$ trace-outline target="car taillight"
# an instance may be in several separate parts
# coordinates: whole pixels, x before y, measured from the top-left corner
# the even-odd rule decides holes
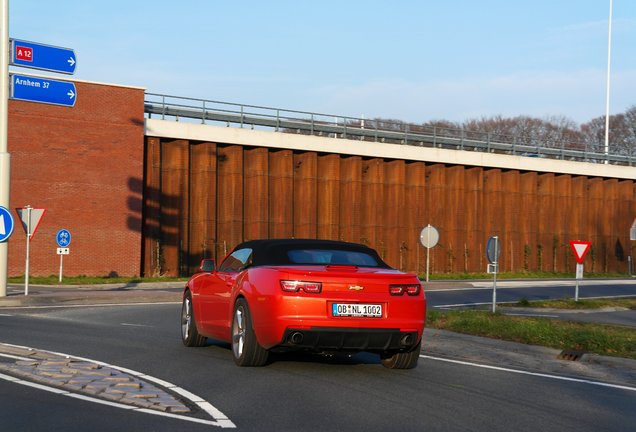
[[[415,296],[419,294],[421,288],[421,284],[393,284],[389,285],[389,294],[395,296],[400,296],[405,293],[411,296]]]
[[[286,292],[297,292],[301,290],[307,293],[316,294],[321,292],[322,288],[322,284],[319,282],[293,281],[287,280],[281,280],[280,283],[282,290]]]

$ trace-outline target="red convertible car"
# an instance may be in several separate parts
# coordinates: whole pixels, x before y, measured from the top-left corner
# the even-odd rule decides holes
[[[382,365],[389,368],[402,369],[414,368],[418,361],[425,320],[426,300],[420,281],[415,275],[403,273],[388,266],[373,249],[363,245],[338,241],[291,239],[247,241],[236,246],[218,266],[211,260],[203,260],[199,272],[192,276],[184,290],[181,317],[182,341],[187,346],[202,346],[211,338],[231,343],[235,363],[240,366],[261,366],[268,362],[269,351],[291,349],[324,352],[341,351],[350,353],[364,351],[380,354]]]

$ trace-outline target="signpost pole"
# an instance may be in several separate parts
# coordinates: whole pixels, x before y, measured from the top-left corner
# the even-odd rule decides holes
[[[59,276],[59,283],[63,282],[62,281],[63,267],[63,256],[64,255],[60,254],[60,259]]]
[[[27,213],[27,221],[26,228],[27,232],[26,239],[26,251],[25,274],[25,290],[24,295],[28,297],[29,279],[29,262],[30,250],[31,228],[31,215],[32,207],[28,204],[25,208]]]
[[[426,272],[426,281],[428,284],[429,280],[430,258],[430,247],[427,247]],[[431,231],[430,227],[432,226],[429,223],[427,226],[427,242],[429,245],[431,241],[430,239]]]
[[[9,0],[0,0],[0,206],[9,208],[10,174],[10,156],[8,152],[8,117],[9,79],[8,67],[9,63],[9,32],[8,28],[9,22]],[[8,264],[8,242],[0,242],[0,297],[5,297],[7,290]]]

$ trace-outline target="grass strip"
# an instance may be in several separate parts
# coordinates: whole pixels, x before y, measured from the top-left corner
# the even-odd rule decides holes
[[[544,318],[506,316],[499,313],[494,314],[484,311],[464,310],[462,311],[428,311],[427,326],[434,328],[447,330],[455,332],[553,348],[563,350],[575,350],[604,355],[636,359],[636,329],[626,327],[555,320]]]
[[[66,285],[87,285],[100,284],[123,283],[161,282],[185,281],[188,278],[164,277],[125,277],[115,276],[111,277],[105,276],[82,276],[64,276],[61,284]],[[29,276],[29,284],[50,285],[59,285],[59,276],[54,275],[48,276]],[[24,283],[24,275],[17,277],[9,277],[9,283]]]

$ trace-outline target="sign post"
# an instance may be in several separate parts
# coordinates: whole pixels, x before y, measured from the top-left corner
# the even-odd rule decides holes
[[[36,209],[29,205],[28,205],[23,208],[16,209],[21,221],[26,234],[26,249],[25,272],[25,291],[24,295],[28,297],[29,279],[29,269],[30,261],[29,263],[30,251],[30,241],[35,233],[45,211],[45,209]]]
[[[578,240],[571,240],[569,243],[575,255],[577,262],[576,272],[575,297],[575,301],[578,302],[579,298],[579,280],[583,279],[583,274],[584,270],[583,261],[585,256],[589,250],[591,246],[591,242]]]
[[[420,240],[423,246],[427,249],[426,268],[426,282],[430,281],[429,280],[429,275],[430,253],[430,249],[435,246],[436,246],[439,240],[439,233],[437,229],[429,224],[428,223],[427,227],[423,228],[420,235]]]
[[[71,242],[72,237],[69,231],[65,229],[60,229],[56,235],[56,241],[58,246],[57,250],[57,254],[60,255],[59,279],[59,283],[63,282],[62,281],[63,267],[63,256],[69,254],[70,252],[69,246]]]
[[[486,250],[486,253],[489,263],[487,271],[493,274],[493,286],[492,309],[492,313],[496,313],[496,288],[498,268],[498,260],[501,252],[500,248],[500,244],[498,236],[493,236],[488,239]]]

